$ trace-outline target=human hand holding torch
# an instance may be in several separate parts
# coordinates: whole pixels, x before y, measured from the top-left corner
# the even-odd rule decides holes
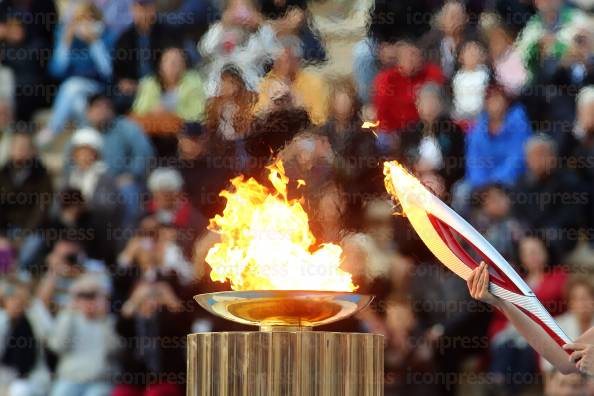
[[[591,329],[578,338],[577,342],[564,345],[563,349],[567,351],[573,351],[569,357],[552,342],[543,329],[518,308],[514,305],[493,295],[489,290],[489,275],[488,266],[482,261],[480,266],[474,269],[467,281],[468,288],[471,296],[476,299],[493,305],[501,311],[534,349],[552,364],[556,369],[565,374],[580,372],[592,375],[594,374],[594,329]]]

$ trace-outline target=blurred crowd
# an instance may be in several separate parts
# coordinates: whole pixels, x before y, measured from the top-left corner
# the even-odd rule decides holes
[[[360,292],[378,296],[372,307],[351,320],[328,326],[327,330],[377,332],[385,335],[386,395],[594,395],[593,381],[578,375],[562,375],[540,359],[499,313],[470,298],[464,283],[435,260],[385,193],[382,161],[396,159],[476,227],[514,265],[571,338],[594,326],[594,3],[589,0],[371,0],[363,36],[341,38],[355,42],[349,57],[353,71],[345,76],[328,67],[334,56],[311,8],[323,8],[330,0],[0,0],[0,396],[175,396],[185,394],[185,334],[197,331],[244,329],[208,315],[191,301],[194,294],[230,289],[228,284],[211,282],[205,256],[218,237],[208,229],[209,220],[225,207],[219,193],[238,174],[266,183],[267,166],[280,158],[290,180],[305,182],[290,185],[289,195],[303,199],[316,240],[342,245],[345,269],[352,273]],[[340,32],[341,17],[332,19]]]

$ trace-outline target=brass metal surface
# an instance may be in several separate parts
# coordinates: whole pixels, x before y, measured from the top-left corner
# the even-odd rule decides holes
[[[345,292],[317,291],[230,291],[197,295],[195,299],[205,310],[229,320],[244,324],[259,326],[263,330],[280,330],[284,327],[299,328],[309,328],[334,322],[352,315],[368,305],[374,297]]]
[[[198,333],[188,335],[188,369],[187,396],[383,396],[383,336],[371,334],[306,331],[284,331],[262,332],[242,332]]]

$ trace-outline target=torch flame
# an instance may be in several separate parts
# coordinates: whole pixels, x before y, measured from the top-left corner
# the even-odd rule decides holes
[[[384,179],[386,190],[394,200],[394,202],[402,204],[401,200],[413,202],[422,202],[427,200],[431,200],[432,195],[427,186],[423,185],[419,179],[412,174],[403,166],[398,161],[394,160],[384,162]],[[406,193],[399,197],[394,188],[393,181],[393,175],[397,179],[399,184]],[[399,214],[405,215],[403,212]]]
[[[215,244],[208,252],[206,259],[211,268],[211,280],[223,282],[229,280],[233,290],[300,290],[353,291],[357,288],[353,283],[351,274],[340,269],[342,250],[340,246],[333,244],[324,244],[316,247],[316,240],[309,228],[308,216],[299,201],[287,199],[287,187],[289,180],[285,173],[280,161],[268,168],[273,191],[262,185],[252,178],[245,181],[243,175],[230,180],[234,191],[223,190],[220,195],[228,200],[222,216],[217,214],[210,222],[210,229],[220,234],[221,242]]]
[[[380,122],[378,121],[373,122],[371,121],[364,121],[364,122],[361,127],[361,128],[366,129],[376,128],[379,126]]]
[[[380,122],[378,121],[374,122],[370,121],[366,121],[362,124],[361,128],[364,129],[369,129],[374,135],[377,139],[378,136],[374,129],[375,128],[377,128],[380,124]]]

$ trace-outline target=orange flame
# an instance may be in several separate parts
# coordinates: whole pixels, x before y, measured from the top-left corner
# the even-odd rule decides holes
[[[366,129],[376,128],[379,126],[380,122],[378,121],[373,122],[371,121],[366,121],[362,124],[361,128]]]
[[[274,190],[270,190],[252,178],[245,180],[242,175],[231,180],[234,191],[222,191],[220,195],[228,200],[222,216],[218,215],[211,219],[209,228],[220,234],[221,242],[215,244],[208,252],[206,259],[211,268],[211,280],[223,282],[229,280],[233,290],[305,290],[354,291],[357,287],[353,284],[351,274],[340,269],[342,250],[340,246],[332,244],[323,244],[316,248],[316,240],[309,228],[308,216],[299,201],[287,199],[287,187],[289,180],[285,174],[283,165],[280,161],[268,168],[270,181]]]

